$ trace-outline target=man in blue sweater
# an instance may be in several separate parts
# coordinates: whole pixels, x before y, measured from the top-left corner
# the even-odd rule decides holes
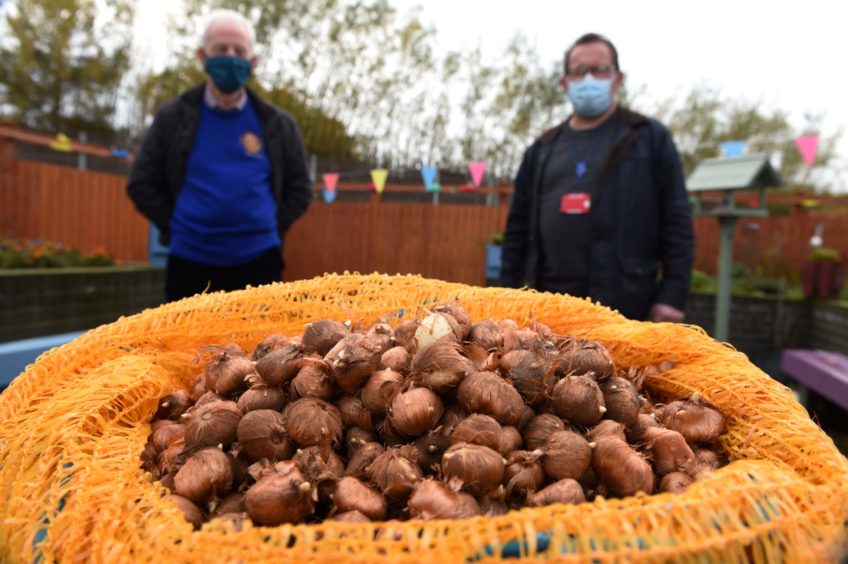
[[[162,106],[140,147],[128,183],[128,193],[139,211],[160,229],[162,242],[170,247],[166,277],[166,298],[171,301],[205,291],[232,290],[279,281],[284,267],[282,251],[287,230],[307,209],[313,197],[303,142],[293,117],[262,100],[244,85],[256,64],[253,25],[240,14],[225,9],[211,13],[197,54],[209,80]]]
[[[619,106],[614,98],[623,81],[616,49],[608,39],[597,34],[585,34],[566,51],[561,85],[573,104],[574,112],[566,121],[546,132],[526,151],[515,180],[515,190],[502,245],[502,284],[509,287],[526,287],[594,299],[632,319],[679,322],[683,320],[693,261],[693,228],[681,165],[671,135],[659,122]]]

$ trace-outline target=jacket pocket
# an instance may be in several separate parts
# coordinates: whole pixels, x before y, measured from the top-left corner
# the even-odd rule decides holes
[[[659,265],[659,261],[655,259],[646,259],[639,257],[620,257],[621,273],[619,284],[619,293],[616,306],[621,313],[628,317],[636,319],[645,319],[653,301],[656,290],[656,279]]]
[[[624,256],[620,256],[620,262],[623,273],[628,276],[639,277],[648,276],[652,281],[658,272],[659,262],[657,259],[647,259],[639,257]]]

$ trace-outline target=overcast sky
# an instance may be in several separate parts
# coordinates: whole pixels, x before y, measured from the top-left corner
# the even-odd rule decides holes
[[[444,49],[470,49],[480,45],[488,58],[499,57],[510,38],[519,31],[534,42],[543,61],[559,61],[566,46],[583,32],[594,31],[608,36],[618,47],[621,66],[633,91],[646,87],[641,99],[646,111],[659,101],[683,96],[698,84],[718,89],[724,97],[744,99],[787,111],[794,126],[804,127],[806,113],[821,117],[822,134],[830,135],[840,128],[844,130],[838,149],[837,188],[848,192],[848,110],[844,59],[848,52],[848,0],[805,0],[801,2],[781,2],[757,0],[712,0],[705,2],[662,0],[558,0],[390,0],[403,11],[421,5],[423,22],[433,24]],[[146,0],[138,3],[142,30],[154,27],[169,2],[162,0]],[[148,31],[153,53],[163,43]]]

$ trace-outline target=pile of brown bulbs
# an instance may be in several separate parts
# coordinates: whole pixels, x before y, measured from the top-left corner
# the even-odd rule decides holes
[[[510,320],[473,322],[462,306],[455,302],[434,306],[425,317],[392,325],[383,320],[367,328],[327,319],[307,324],[301,336],[270,335],[258,344],[250,357],[237,345],[203,347],[208,363],[190,391],[179,390],[161,399],[142,458],[142,467],[173,492],[172,498],[195,528],[214,517],[232,521],[238,529],[247,521],[268,527],[286,523],[316,523],[327,519],[356,522],[415,519],[459,519],[557,503],[580,503],[598,496],[623,497],[642,492],[681,492],[703,473],[713,471],[723,464],[714,444],[725,427],[723,415],[695,397],[664,404],[652,402],[641,386],[647,376],[665,367],[617,368],[602,344],[553,333],[539,322],[525,329]]]

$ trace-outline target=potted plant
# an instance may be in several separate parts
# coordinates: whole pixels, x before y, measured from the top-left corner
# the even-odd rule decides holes
[[[845,281],[845,269],[838,250],[826,247],[816,247],[802,266],[800,276],[805,296],[809,299],[833,299],[838,296]]]

